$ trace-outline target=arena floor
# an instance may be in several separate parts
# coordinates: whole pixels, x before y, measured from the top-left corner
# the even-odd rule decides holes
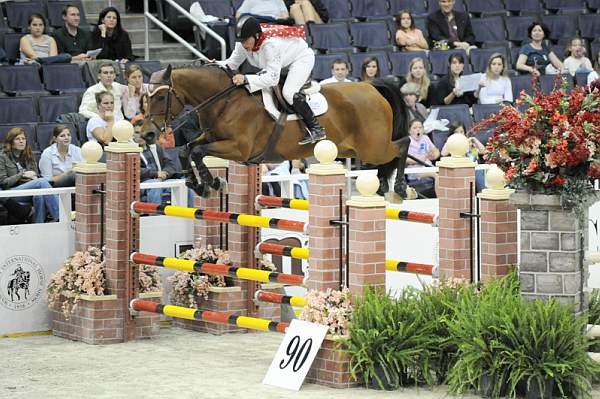
[[[293,398],[327,399],[348,398],[417,398],[422,399],[447,398],[443,387],[432,391],[428,389],[408,389],[400,391],[388,392],[361,389],[337,390],[305,383],[300,392],[288,391],[274,387],[266,386],[261,383],[281,339],[281,335],[272,333],[255,333],[215,336],[174,328],[162,328],[160,339],[133,342],[107,346],[93,346],[58,338],[48,335],[0,339],[0,398],[79,398],[162,398],[244,398],[258,399]],[[600,391],[597,386],[593,398],[600,398]]]

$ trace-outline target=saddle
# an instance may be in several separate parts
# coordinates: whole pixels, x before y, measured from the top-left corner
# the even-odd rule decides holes
[[[277,86],[273,87],[273,92],[275,101],[274,102],[276,108],[278,112],[284,113],[288,115],[292,115],[296,113],[283,97],[282,93],[283,87],[287,78],[288,72],[289,72],[287,68],[281,70],[279,81]],[[310,77],[308,79],[301,88],[300,91],[305,94],[313,94],[320,91],[320,86],[314,84]]]

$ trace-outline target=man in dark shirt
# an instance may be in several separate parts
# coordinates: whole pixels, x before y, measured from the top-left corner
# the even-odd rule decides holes
[[[450,48],[460,48],[468,51],[473,46],[475,39],[469,16],[465,13],[453,10],[455,0],[439,0],[439,5],[440,9],[432,13],[427,16],[427,26],[429,34],[431,48],[436,48],[436,43],[446,42]]]
[[[80,18],[80,12],[77,6],[69,4],[64,7],[62,14],[64,22],[64,26],[56,30],[54,34],[58,49],[58,53],[67,53],[72,56],[72,60],[79,61],[84,61],[92,59],[86,53],[92,49],[91,31],[79,28]]]

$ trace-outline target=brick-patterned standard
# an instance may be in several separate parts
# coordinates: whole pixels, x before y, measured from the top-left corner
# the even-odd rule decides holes
[[[76,175],[75,209],[77,210],[75,224],[75,251],[85,251],[91,246],[96,247],[100,247],[102,223],[101,218],[101,208],[102,196],[99,194],[94,194],[93,191],[101,188],[101,184],[106,182],[106,172],[94,173],[83,173],[77,172]]]
[[[315,358],[311,368],[308,373],[306,378],[306,382],[336,388],[351,388],[359,385],[352,377],[350,371],[350,355],[339,347],[335,341],[328,337],[323,341],[322,345]]]
[[[507,200],[495,200],[480,198],[480,211],[481,241],[480,245],[481,255],[481,279],[485,282],[498,277],[506,275],[510,266],[515,266],[517,262],[517,208]]]
[[[474,167],[465,167],[453,168],[444,166],[439,161],[438,166],[439,185],[437,191],[439,202],[439,278],[452,278],[471,279],[469,244],[470,240],[469,233],[469,219],[460,217],[460,212],[469,212],[470,182],[474,185],[475,177]]]

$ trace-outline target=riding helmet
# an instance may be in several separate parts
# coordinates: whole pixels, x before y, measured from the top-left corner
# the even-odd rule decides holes
[[[250,37],[258,38],[258,36],[263,32],[257,19],[249,15],[245,15],[240,18],[236,26],[236,35],[237,39],[241,40],[245,40]]]

